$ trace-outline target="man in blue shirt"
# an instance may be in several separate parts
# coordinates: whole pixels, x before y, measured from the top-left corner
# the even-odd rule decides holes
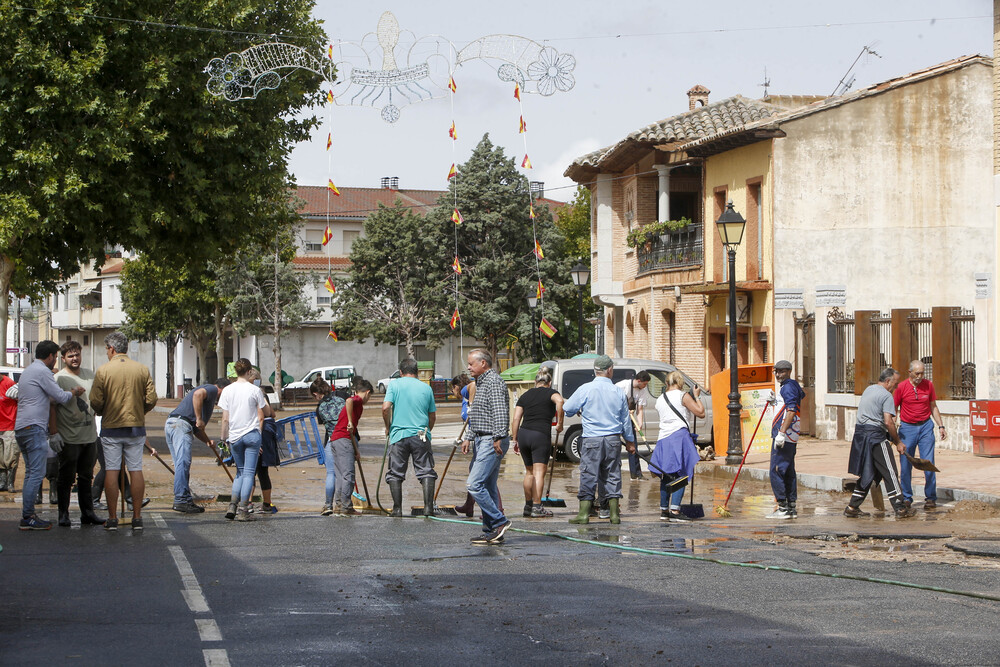
[[[412,459],[416,476],[422,484],[424,501],[424,516],[434,516],[434,483],[437,477],[434,467],[430,433],[436,418],[436,407],[432,390],[428,384],[417,379],[417,361],[408,357],[399,363],[400,377],[389,384],[382,406],[383,419],[390,444],[389,468],[385,477],[393,499],[393,508],[390,516],[402,517],[402,483],[405,478],[409,459]]]
[[[635,438],[625,395],[616,388],[611,379],[613,374],[613,361],[606,355],[602,355],[594,360],[595,379],[576,390],[564,405],[565,416],[572,416],[581,412],[583,431],[580,449],[580,481],[578,495],[580,507],[578,516],[569,522],[576,524],[587,524],[598,483],[602,483],[602,497],[608,499],[611,523],[620,524],[619,503],[621,496],[621,439],[624,438],[628,453],[635,452]]]
[[[203,507],[195,504],[189,485],[192,456],[192,437],[196,437],[210,447],[215,444],[205,433],[205,426],[210,420],[222,389],[230,383],[224,378],[218,378],[215,383],[202,385],[187,393],[178,406],[169,416],[165,424],[165,435],[174,465],[174,498],[172,510],[183,513],[200,513],[205,511]]]
[[[772,424],[772,435],[773,441],[770,459],[769,474],[773,493],[778,504],[777,509],[766,517],[772,519],[790,519],[796,517],[797,484],[794,460],[800,432],[800,404],[805,395],[797,381],[791,378],[792,364],[786,360],[780,360],[774,366],[774,376],[780,385],[778,400],[781,404]]]

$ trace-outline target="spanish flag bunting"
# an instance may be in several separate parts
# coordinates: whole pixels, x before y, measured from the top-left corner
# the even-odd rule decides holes
[[[332,238],[332,232],[328,224],[324,231],[322,242],[322,245],[327,245]]]
[[[529,213],[530,219],[534,220],[537,217],[533,208],[533,204],[529,204]]]
[[[526,124],[522,116],[521,115],[520,120],[520,124],[519,133],[525,133],[526,131]]]
[[[327,102],[332,104],[334,100],[334,96],[332,90],[329,90],[327,96]]]
[[[329,151],[332,145],[332,133],[328,133],[328,138],[326,147]]]
[[[531,169],[532,165],[529,158],[527,154],[526,153],[522,161],[521,166],[523,168]]]
[[[336,293],[336,288],[332,279],[332,276],[328,276],[326,279],[324,284],[326,289],[331,293]]]
[[[449,180],[457,176],[457,173],[455,164],[453,163],[451,166],[447,177]]]
[[[547,319],[543,317],[540,324],[538,328],[543,334],[549,338],[553,337],[557,331],[557,330]]]
[[[328,333],[328,337],[332,339],[335,343],[339,341],[338,335],[331,329]]]
[[[454,273],[458,274],[462,274],[462,268],[459,261],[459,258],[456,256],[454,259],[452,266]]]
[[[539,278],[537,285],[536,294],[536,298],[541,299],[545,290],[543,286],[542,282]]]
[[[339,196],[340,196],[340,192],[339,191],[332,180],[333,179],[328,179],[328,190],[330,190],[334,195]]]
[[[328,46],[328,56],[332,61],[333,57],[333,45],[331,44],[329,45]]]
[[[457,134],[456,127],[454,121],[451,124],[449,131],[449,135],[453,140],[457,140]]]
[[[450,325],[451,329],[455,329],[460,319],[459,311],[457,306],[452,316],[450,321]]]
[[[452,92],[452,93],[456,92],[457,88],[455,81],[452,75],[449,78],[449,82],[448,87]]]
[[[458,209],[454,207],[453,212],[452,219],[455,224],[461,224],[464,220]]]
[[[515,82],[515,84],[514,97],[519,101],[521,100],[520,93],[520,88],[519,83]]]
[[[538,259],[544,259],[544,254],[541,247],[539,243],[536,238],[535,243],[534,253]]]

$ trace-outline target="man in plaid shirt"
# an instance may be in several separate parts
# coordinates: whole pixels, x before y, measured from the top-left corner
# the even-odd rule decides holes
[[[476,392],[469,410],[469,426],[462,447],[463,453],[468,453],[471,445],[474,460],[467,482],[468,491],[482,510],[483,520],[482,533],[475,536],[471,541],[475,544],[499,544],[503,542],[505,533],[511,524],[499,508],[498,477],[500,464],[509,447],[509,402],[506,384],[492,367],[492,359],[489,353],[482,349],[474,349],[468,355],[468,370],[476,383]]]

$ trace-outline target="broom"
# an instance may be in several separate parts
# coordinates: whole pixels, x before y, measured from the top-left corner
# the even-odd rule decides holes
[[[761,413],[760,417],[745,450],[744,454],[739,467],[724,504],[715,508],[716,514],[723,518],[727,518],[732,516],[731,512],[728,508],[728,504],[737,481],[745,462],[747,456],[763,418],[766,413],[766,407]]]
[[[553,498],[549,496],[551,489],[552,479],[554,471],[554,466],[555,454],[559,438],[559,433],[557,432],[555,440],[552,447],[549,460],[549,477],[547,486],[544,497],[541,500],[541,504],[546,507],[556,507],[563,508],[567,507],[566,500],[559,498]]]

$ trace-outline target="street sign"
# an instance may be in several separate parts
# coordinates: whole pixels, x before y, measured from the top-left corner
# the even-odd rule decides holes
[[[28,348],[18,348],[14,347],[14,348],[9,347],[5,349],[7,354],[17,354],[19,353],[24,354],[28,353]]]

